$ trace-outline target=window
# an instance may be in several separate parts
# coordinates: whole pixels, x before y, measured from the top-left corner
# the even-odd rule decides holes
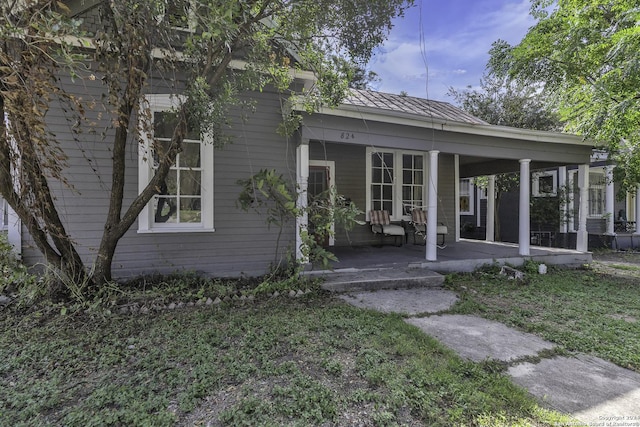
[[[421,207],[425,206],[423,197],[424,179],[424,158],[422,155],[410,154],[402,154],[402,172],[403,176],[402,189],[402,200],[403,206]]]
[[[423,207],[425,198],[425,157],[423,153],[396,150],[382,151],[367,148],[367,202],[368,210],[388,210],[392,220],[410,219],[410,207]]]
[[[168,176],[139,217],[139,232],[206,231],[213,231],[213,145],[204,140],[198,129],[189,129],[184,141],[182,151],[177,155],[175,164],[171,167]],[[176,97],[172,98],[168,95],[151,95],[146,99],[152,122],[152,135],[143,135],[143,149],[140,154],[139,165],[139,190],[143,190],[154,175],[159,165],[159,160],[168,149],[176,122],[175,109],[180,101]]]
[[[394,178],[394,153],[375,152],[370,154],[371,166],[371,203],[370,205],[372,210],[387,210],[392,216],[394,212],[393,208]]]
[[[589,205],[588,216],[594,216],[601,217],[605,212],[606,183],[604,174],[591,172],[589,175]]]
[[[532,187],[534,197],[555,197],[557,194],[557,171],[546,171],[544,172],[534,172],[532,178]]]
[[[474,200],[473,183],[472,179],[461,179],[459,183],[460,188],[459,193],[459,210],[461,215],[474,215]]]

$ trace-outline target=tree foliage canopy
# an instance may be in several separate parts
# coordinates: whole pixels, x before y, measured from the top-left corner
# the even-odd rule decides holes
[[[561,126],[557,113],[551,109],[548,100],[534,87],[506,77],[501,77],[494,74],[488,74],[481,80],[480,89],[468,89],[461,91],[451,88],[448,92],[465,111],[491,124],[527,129],[552,131],[559,130]],[[496,175],[495,183],[496,211],[499,211],[502,194],[518,190],[520,181],[519,175],[514,173]],[[474,178],[475,185],[485,189],[488,185],[488,176]],[[499,241],[501,237],[500,215],[495,217],[495,236]],[[540,210],[533,209],[532,213],[536,214]]]
[[[239,93],[273,87],[289,97],[299,96],[311,110],[319,104],[339,103],[349,83],[334,56],[342,57],[359,67],[369,61],[374,47],[384,41],[394,17],[402,15],[413,0],[134,0],[70,2],[51,0],[0,0],[0,107],[7,115],[0,128],[0,192],[20,217],[47,261],[75,280],[85,280],[87,270],[57,209],[51,182],[66,182],[67,152],[50,127],[49,113],[54,107],[62,110],[80,148],[86,134],[101,134],[112,155],[112,168],[99,177],[109,191],[109,205],[101,243],[94,261],[92,283],[98,284],[111,278],[111,264],[116,245],[161,186],[182,147],[189,121],[196,121],[202,130],[216,135],[216,141],[223,142],[229,107],[240,104]],[[128,146],[140,143],[141,132],[151,132],[151,115],[140,100],[159,85],[164,93],[187,95],[176,112],[178,117],[171,141],[147,187],[125,204],[125,163]],[[302,70],[315,73],[315,87],[303,89],[294,84],[295,73]],[[104,95],[95,99],[83,93],[83,81],[100,81]],[[283,130],[294,129],[299,118],[284,117],[288,125]],[[110,124],[108,129],[96,129],[95,117]]]
[[[501,78],[494,75],[485,75],[480,83],[480,89],[473,89],[469,87],[464,90],[449,89],[448,95],[452,96],[463,109],[473,115],[493,125],[509,126],[523,129],[542,130],[558,130],[562,127],[556,113],[550,109],[548,104],[544,98],[535,88],[506,78]]]
[[[491,72],[500,75],[508,74],[528,84],[539,85],[557,97],[561,117],[567,124],[567,130],[592,139],[608,149],[621,170],[625,172],[620,178],[627,188],[640,182],[640,25],[640,7],[636,0],[537,0],[532,3],[531,14],[539,20],[517,46],[511,46],[503,41],[497,41],[492,48],[489,66]]]

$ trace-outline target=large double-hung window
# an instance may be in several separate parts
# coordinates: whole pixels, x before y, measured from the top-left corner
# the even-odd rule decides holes
[[[213,146],[197,128],[189,128],[180,151],[166,178],[156,190],[158,192],[141,214],[139,220],[139,231],[146,232],[213,231]],[[139,187],[141,192],[155,174],[164,155],[169,148],[177,120],[176,110],[179,100],[168,95],[149,95],[146,100],[149,114],[141,114],[151,119],[150,132],[142,132],[142,144],[139,161]]]
[[[396,150],[378,150],[370,148],[367,151],[367,210],[387,210],[393,220],[407,219],[410,212],[411,207],[425,207],[425,153]]]

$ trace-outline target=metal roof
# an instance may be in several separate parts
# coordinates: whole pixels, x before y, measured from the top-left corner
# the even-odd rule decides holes
[[[372,108],[397,112],[402,112],[419,116],[453,122],[472,124],[487,125],[488,123],[446,102],[437,101],[407,96],[384,93],[367,90],[350,89],[350,91],[343,103],[343,105],[358,107]]]

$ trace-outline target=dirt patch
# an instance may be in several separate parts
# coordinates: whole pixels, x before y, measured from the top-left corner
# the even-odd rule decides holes
[[[614,252],[616,251],[605,251],[601,252],[593,252],[593,268],[597,271],[607,274],[614,275],[619,277],[640,278],[640,252],[624,251]]]

